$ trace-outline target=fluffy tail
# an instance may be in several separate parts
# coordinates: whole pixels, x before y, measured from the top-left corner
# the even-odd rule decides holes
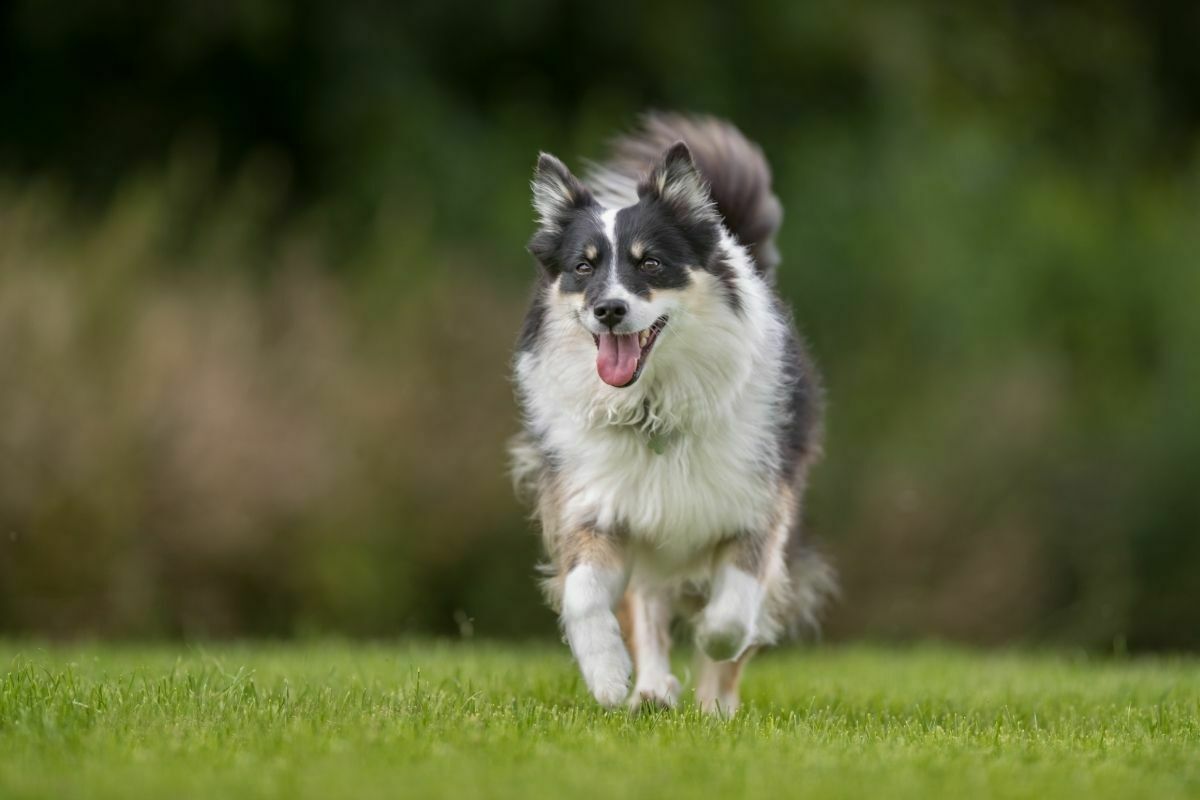
[[[782,220],[782,207],[771,186],[771,171],[761,150],[730,123],[713,117],[651,112],[642,117],[640,128],[614,140],[610,160],[591,169],[588,180],[598,194],[622,200],[622,204],[634,201],[637,184],[671,145],[682,140],[688,145],[697,166],[709,185],[712,197],[730,232],[750,250],[760,274],[771,281],[780,258],[774,239]]]
[[[788,565],[790,588],[789,607],[784,615],[788,622],[788,633],[794,636],[805,633],[818,634],[820,630],[820,618],[828,603],[839,595],[838,584],[834,570],[821,555],[806,546],[798,546],[789,554]]]

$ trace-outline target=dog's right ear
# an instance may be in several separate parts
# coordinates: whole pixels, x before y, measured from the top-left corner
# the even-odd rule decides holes
[[[528,249],[552,274],[556,272],[554,255],[561,240],[562,233],[573,216],[580,211],[595,205],[595,200],[589,191],[569,170],[560,160],[547,153],[540,153],[532,185],[533,207],[537,213],[539,229],[529,244]]]

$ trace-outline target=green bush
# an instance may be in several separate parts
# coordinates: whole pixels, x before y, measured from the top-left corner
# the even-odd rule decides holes
[[[1197,212],[1200,196],[1192,17],[1176,18],[1168,7],[1100,11],[890,8],[850,2],[832,10],[762,0],[738,6],[661,3],[628,18],[604,6],[526,2],[467,9],[454,4],[250,3],[221,14],[198,2],[62,9],[19,3],[0,30],[0,53],[22,69],[0,69],[0,102],[8,109],[0,146],[0,629],[9,632],[202,635],[431,632],[521,636],[554,631],[533,586],[536,540],[504,477],[503,441],[517,426],[506,367],[532,267],[522,248],[531,226],[527,181],[537,150],[552,150],[576,165],[646,106],[701,110],[730,116],[766,148],[786,210],[781,285],[826,372],[831,400],[826,460],[814,476],[808,528],[841,571],[845,598],[829,619],[829,636],[1051,641],[1097,647],[1179,648],[1200,645],[1200,510],[1189,469],[1200,457],[1200,335]]]

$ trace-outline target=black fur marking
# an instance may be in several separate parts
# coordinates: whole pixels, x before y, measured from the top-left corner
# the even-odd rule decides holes
[[[547,310],[547,301],[546,294],[549,284],[545,276],[540,275],[535,284],[527,311],[518,337],[517,352],[532,352],[537,349]]]
[[[782,478],[790,485],[801,475],[801,471],[818,457],[821,445],[824,391],[820,376],[802,340],[795,331],[794,326],[789,325],[790,331],[783,356],[785,373],[790,388],[778,438],[779,442]],[[781,302],[777,304],[776,313],[790,316]]]
[[[772,188],[771,171],[760,148],[748,140],[730,123],[710,117],[660,113],[645,115],[640,130],[617,139],[614,143],[612,157],[604,166],[637,181],[658,162],[662,153],[675,142],[686,141],[697,168],[709,185],[709,192],[726,227],[750,252],[760,273],[770,281],[780,260],[774,239],[782,220],[782,207]]]
[[[529,250],[552,278],[564,274],[564,285],[572,278],[576,277],[575,266],[585,260],[584,249],[589,244],[603,245],[606,250],[607,246],[599,216],[599,207],[589,207],[576,212],[561,221],[562,227],[558,230],[544,228],[538,231],[530,242]]]
[[[690,231],[677,223],[667,209],[653,201],[644,200],[633,206],[619,211],[615,218],[614,234],[617,244],[615,258],[609,259],[606,270],[616,270],[616,279],[626,289],[640,297],[649,297],[653,290],[685,288],[691,281],[689,267],[702,263],[706,255],[700,248],[711,248],[715,230],[711,235]],[[608,281],[607,271],[603,282],[596,286],[596,296],[587,295],[589,303],[600,299],[599,293]],[[658,262],[658,266],[651,269],[644,268],[643,263],[651,258]],[[635,242],[640,246],[641,257],[635,257],[634,250]]]
[[[723,254],[718,254],[711,262],[708,269],[717,279],[721,284],[725,292],[725,298],[731,309],[740,315],[743,309],[741,294],[737,284],[737,277],[733,267]]]
[[[559,286],[560,291],[567,293],[581,292],[593,285],[603,285],[606,263],[609,259],[609,244],[603,230],[598,208],[590,208],[575,214],[557,240],[555,248],[543,262],[553,275],[561,276]],[[592,271],[582,273],[577,270],[577,265],[587,262]],[[588,251],[594,248],[596,255],[595,259],[587,259]]]

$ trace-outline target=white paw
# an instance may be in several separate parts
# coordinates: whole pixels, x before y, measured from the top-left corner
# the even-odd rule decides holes
[[[696,642],[700,649],[712,660],[720,662],[736,659],[749,646],[752,632],[752,622],[737,617],[705,613],[696,631]]]
[[[610,570],[600,570],[588,564],[572,569],[565,581],[563,601],[563,619],[566,636],[588,688],[601,705],[610,708],[620,705],[627,696],[632,665],[622,637],[618,620],[611,610],[623,582],[621,573]]]
[[[585,681],[594,698],[605,708],[615,708],[625,700],[629,692],[629,679],[632,669],[631,661],[626,651],[622,647],[615,652],[599,653],[580,661],[580,665]]]
[[[712,593],[708,605],[704,608],[696,630],[696,643],[707,656],[717,662],[733,660],[740,656],[750,644],[763,599],[763,587],[754,577],[735,567],[727,565],[719,570],[714,579]]]
[[[666,674],[648,678],[640,676],[629,700],[629,708],[634,711],[644,708],[653,708],[670,709],[676,706],[682,690],[680,683],[673,675]]]

